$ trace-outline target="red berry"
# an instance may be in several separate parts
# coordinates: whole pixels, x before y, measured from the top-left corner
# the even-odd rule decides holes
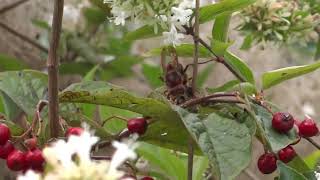
[[[8,125],[3,124],[0,124],[0,145],[4,145],[10,138],[11,136],[10,129],[6,126]]]
[[[287,163],[291,161],[296,155],[296,153],[292,146],[290,146],[290,145],[282,149],[278,152],[278,156],[281,161],[285,163]]]
[[[25,155],[24,153],[19,150],[15,150],[13,151],[8,155],[7,160],[7,167],[12,170],[15,171],[19,171],[24,170],[26,166]]]
[[[6,159],[11,152],[14,151],[15,148],[14,148],[13,144],[9,141],[7,141],[4,145],[0,145],[0,158],[5,159]]]
[[[258,169],[264,174],[269,174],[273,172],[277,169],[277,162],[276,164],[277,159],[275,155],[271,153],[266,153],[262,155],[261,155],[258,160]]]
[[[27,147],[31,150],[34,150],[37,146],[37,138],[29,138],[31,139],[26,139],[24,142]]]
[[[66,137],[69,137],[71,135],[80,136],[84,130],[82,128],[78,127],[70,127],[72,128],[68,128],[65,134]]]
[[[140,135],[144,134],[146,132],[148,124],[147,123],[146,119],[144,118],[131,118],[133,119],[129,119],[127,125],[128,131],[131,133],[138,133]]]
[[[145,177],[144,177],[140,180],[155,180],[151,177],[147,176]]]
[[[26,154],[26,164],[30,167],[35,170],[42,169],[45,162],[45,160],[42,154],[42,151],[40,149],[36,149],[32,151],[28,151]]]
[[[272,127],[277,131],[280,133],[285,133],[289,131],[294,125],[294,120],[292,116],[288,113],[280,112],[278,112],[273,115],[272,123]]]
[[[319,130],[314,120],[310,118],[306,118],[305,120],[300,123],[299,128],[299,134],[303,137],[311,137],[317,135],[319,132]]]

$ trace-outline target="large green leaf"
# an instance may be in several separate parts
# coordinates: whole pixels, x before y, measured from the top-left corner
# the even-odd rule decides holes
[[[258,120],[261,124],[264,129],[265,134],[269,144],[273,151],[276,152],[293,143],[294,142],[296,142],[299,137],[295,129],[294,128],[289,131],[289,132],[285,134],[281,134],[274,130],[272,126],[272,114],[264,108],[258,105],[252,104],[254,105],[252,105],[255,111]]]
[[[63,91],[59,96],[60,102],[64,103],[68,102],[75,103],[85,103],[103,105],[114,107],[135,112],[148,117],[151,117],[155,122],[150,125],[147,132],[141,139],[151,143],[160,145],[169,148],[185,152],[187,152],[188,137],[189,137],[188,133],[176,112],[172,110],[169,105],[155,99],[139,97],[131,94],[120,88],[109,84],[105,82],[94,81],[92,82],[86,82],[74,84]],[[179,131],[179,133],[175,132]]]
[[[37,71],[28,70],[16,71],[0,72],[0,90],[4,93],[20,108],[29,115],[33,115],[34,111],[39,100],[43,99],[46,93],[47,89],[47,75],[43,73]]]
[[[126,40],[132,41],[135,40],[141,39],[145,39],[153,37],[160,36],[162,34],[163,30],[160,28],[159,28],[157,33],[155,33],[155,31],[154,26],[146,25],[126,34],[124,38]]]
[[[11,98],[6,94],[1,91],[0,92],[0,96],[2,97],[4,108],[5,112],[4,110],[7,119],[12,121],[16,120],[16,119],[23,111],[19,108],[15,102],[13,102]]]
[[[319,162],[320,162],[320,151],[318,150],[316,151],[315,151],[307,156],[307,157],[304,158],[304,162],[308,165],[308,167],[314,170]]]
[[[199,118],[198,114],[189,113],[188,111],[176,106],[175,108],[191,134],[198,144],[204,153],[208,156],[211,163],[213,167],[213,173],[215,174],[217,179],[221,179],[225,180],[234,179],[243,169],[247,167],[250,162],[251,154],[251,140],[252,138],[249,130],[246,125],[238,122],[232,119],[213,113],[203,119]]]
[[[27,66],[23,61],[9,56],[5,54],[0,54],[0,71],[18,70],[19,70],[27,68]]]
[[[222,42],[227,42],[228,38],[228,30],[230,22],[231,16],[231,14],[226,13],[228,14],[223,14],[216,17],[212,30],[212,39],[218,40]],[[211,46],[215,45],[212,42]]]
[[[255,2],[257,0],[225,0],[214,4],[208,5],[200,8],[200,18],[199,16],[200,23],[204,23],[208,21],[212,20],[219,15],[229,13],[235,12]]]
[[[240,74],[242,78],[246,80],[248,82],[253,84],[254,86],[255,82],[255,81],[253,73],[246,63],[245,63],[238,57],[230,52],[227,51],[224,56],[226,63],[228,63],[232,68],[234,70],[239,74]]]
[[[176,47],[175,47],[177,54],[180,57],[193,57],[194,49],[194,45],[192,44],[182,44]],[[166,50],[170,49],[166,46],[162,46],[164,47],[156,48],[152,49],[144,54],[145,57],[159,56],[161,53],[163,48],[165,48],[166,51],[165,52],[168,56],[170,53],[170,52]],[[199,57],[202,58],[207,58],[212,56],[210,52],[204,46],[200,45],[199,48]]]
[[[280,161],[278,161],[277,165],[280,172],[280,175],[279,180],[308,180],[308,179],[297,171],[291,168]]]
[[[318,69],[319,67],[320,69],[320,61],[317,62],[312,64],[300,66],[296,66],[288,67],[280,69],[267,72],[262,75],[262,81],[263,89],[267,89],[284,81],[303,75],[309,73]]]

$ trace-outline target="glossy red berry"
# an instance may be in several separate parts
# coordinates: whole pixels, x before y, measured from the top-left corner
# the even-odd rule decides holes
[[[0,158],[5,159],[6,159],[11,152],[14,151],[15,148],[14,148],[13,144],[9,141],[7,141],[4,145],[0,145]]]
[[[140,180],[155,180],[151,177],[147,176],[145,177],[144,177]]]
[[[291,161],[296,155],[296,153],[292,146],[290,146],[290,145],[280,150],[278,153],[279,160],[280,160],[285,163],[287,163]]]
[[[144,118],[131,118],[133,119],[129,119],[127,125],[128,131],[131,133],[139,133],[137,134],[142,135],[146,132],[148,124],[147,123],[146,119]]]
[[[10,139],[11,135],[10,130],[7,125],[3,124],[0,124],[0,145],[3,145]]]
[[[266,153],[264,154],[259,157],[257,165],[258,165],[258,169],[264,174],[269,174],[273,172],[277,169],[277,162],[276,164],[277,159],[275,155],[271,153]]]
[[[42,151],[39,149],[35,149],[32,151],[28,151],[26,154],[26,164],[30,167],[35,170],[42,169],[45,162],[45,160],[43,156]]]
[[[13,151],[8,155],[7,160],[7,167],[12,170],[15,171],[20,171],[25,169],[26,165],[25,154],[19,150],[15,150]]]
[[[272,126],[274,129],[280,133],[285,133],[289,131],[289,130],[293,128],[294,124],[294,120],[292,116],[288,113],[282,112],[278,112],[273,115],[272,124]]]
[[[71,135],[80,136],[84,130],[82,128],[78,127],[70,127],[72,128],[68,128],[65,134],[66,137],[69,137]]]
[[[26,139],[24,142],[24,143],[28,148],[28,149],[32,150],[36,149],[37,145],[37,138],[29,138],[31,139]]]
[[[299,132],[300,136],[305,137],[311,137],[317,135],[319,132],[319,130],[314,120],[310,118],[307,118],[299,124]]]

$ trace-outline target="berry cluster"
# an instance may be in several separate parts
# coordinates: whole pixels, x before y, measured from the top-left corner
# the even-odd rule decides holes
[[[295,125],[297,130],[300,137],[308,138],[311,137],[315,136],[319,134],[319,130],[314,120],[308,117],[304,120],[301,122],[297,120],[293,120],[295,119],[288,113],[280,112],[278,112],[273,115],[272,124],[272,126],[277,132],[282,133],[286,133],[291,130]],[[299,141],[296,142],[278,151],[277,155],[273,153],[269,152],[267,152],[259,157],[258,162],[258,168],[261,172],[265,174],[269,174],[273,172],[277,169],[277,163],[276,163],[278,159],[285,163],[287,163],[291,161],[296,155],[295,151],[291,145],[297,144]]]
[[[11,135],[10,129],[4,124],[0,124],[0,158],[5,159],[6,159],[7,166],[10,170],[15,171],[25,171],[29,169],[36,170],[34,171],[42,172],[44,169],[45,160],[42,154],[42,151],[38,148],[37,147],[37,140],[34,138],[28,139],[24,142],[28,149],[26,152],[24,152],[15,148],[12,142],[10,141]]]

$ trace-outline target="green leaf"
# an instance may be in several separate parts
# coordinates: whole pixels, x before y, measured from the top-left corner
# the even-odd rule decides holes
[[[0,54],[0,71],[6,71],[19,70],[27,68],[27,66],[23,61],[9,56],[5,54]]]
[[[304,162],[308,165],[308,167],[314,170],[319,162],[320,158],[320,151],[318,150],[316,151],[315,151],[307,156],[307,157],[304,158]]]
[[[91,63],[87,62],[69,62],[67,63],[62,63],[59,67],[59,73],[64,75],[69,74],[78,74],[84,76],[95,66]]]
[[[301,173],[306,172],[312,171],[314,169],[311,169],[299,155],[295,155],[297,156],[287,164],[290,167]]]
[[[213,69],[214,65],[215,64],[210,64],[206,66],[205,69],[202,70],[199,74],[197,78],[196,84],[197,82],[197,87],[202,87],[207,80],[211,73]]]
[[[220,86],[215,88],[207,88],[207,90],[209,93],[222,92],[226,91],[230,89],[236,85],[240,83],[240,81],[238,80],[231,80]]]
[[[225,13],[227,14],[222,14],[216,17],[212,30],[212,38],[213,40],[217,40],[223,42],[227,42],[228,40],[228,30],[230,22],[231,16],[231,14]],[[212,47],[214,43],[212,43],[211,45]]]
[[[176,112],[177,111],[191,134],[202,150],[209,158],[209,160],[213,167],[213,172],[217,179],[222,179],[226,180],[233,179],[245,168],[247,167],[250,162],[251,152],[251,135],[249,130],[245,124],[242,124],[236,121],[219,115],[215,113],[212,113],[204,119],[200,119],[198,115],[189,112],[175,105]]]
[[[33,19],[32,22],[32,24],[45,30],[50,30],[51,28],[51,27],[48,23],[47,21],[37,19]]]
[[[254,109],[258,120],[261,124],[264,129],[266,137],[270,146],[274,152],[276,152],[280,150],[298,140],[298,135],[294,128],[289,131],[289,132],[285,134],[281,134],[276,131],[272,128],[272,122],[271,124],[272,118],[272,114],[269,112],[264,108],[258,105],[252,104],[252,106]]]
[[[229,14],[233,12],[235,12],[249,5],[254,3],[257,0],[226,0],[213,4],[201,7],[199,12],[200,14],[199,19],[200,23],[204,23],[209,21],[212,20],[219,15],[228,13]]]
[[[126,40],[131,41],[141,39],[145,39],[154,37],[158,36],[162,36],[161,35],[163,31],[161,28],[158,28],[158,32],[156,33],[155,34],[154,27],[155,26],[146,25],[126,34],[124,38]]]
[[[11,121],[17,120],[16,119],[23,111],[19,108],[15,102],[13,102],[11,98],[7,95],[1,91],[0,92],[0,96],[2,96],[2,99],[3,101],[6,118]]]
[[[84,7],[83,12],[84,16],[88,22],[88,23],[96,25],[99,25],[107,21],[106,16],[107,18],[107,13],[106,13],[100,9],[96,8],[87,8],[89,7],[85,8]]]
[[[155,122],[150,125],[145,135],[141,137],[141,140],[154,144],[180,151],[187,152],[188,137],[189,137],[188,133],[176,112],[172,110],[169,105],[155,99],[140,97],[131,94],[120,88],[107,83],[105,82],[93,81],[89,82],[77,83],[70,86],[59,95],[59,99],[61,103],[86,103],[91,104],[104,105],[126,110],[140,114],[147,117],[151,117]],[[199,150],[196,148],[195,152],[199,154]],[[179,133],[176,133],[178,129]]]
[[[296,66],[288,67],[280,69],[267,72],[265,72],[262,76],[262,81],[263,89],[267,89],[280,83],[287,80],[306,74],[314,71],[320,68],[320,61],[317,62],[312,64],[300,66]]]
[[[239,74],[240,74],[242,78],[243,78],[248,82],[253,84],[254,86],[255,82],[255,81],[253,73],[246,63],[245,63],[238,57],[231,53],[227,51],[224,56],[225,58],[226,63],[228,63],[232,68],[235,71]]]
[[[250,34],[245,37],[240,49],[243,50],[247,50],[251,48],[252,47],[252,43],[254,39],[253,40],[253,36],[254,35]]]
[[[24,132],[24,130],[23,129],[12,122],[10,121],[5,121],[1,120],[0,122],[6,124],[9,128],[12,136],[19,136],[23,134]]]
[[[194,49],[194,45],[192,44],[182,44],[179,46],[175,47],[177,54],[180,57],[193,57]],[[163,48],[165,48],[167,50],[169,49],[168,46],[163,46],[163,47],[151,49],[151,50],[144,54],[145,57],[159,56],[161,53]],[[200,45],[199,46],[199,57],[202,58],[207,58],[212,56],[210,52],[204,46]],[[170,53],[169,51],[165,51],[166,55],[169,55]]]
[[[228,42],[228,43],[213,39],[212,38],[211,44],[212,42],[212,49],[215,53],[216,54],[219,56],[223,56],[226,52],[228,48],[232,45],[232,42]]]
[[[33,115],[37,104],[39,100],[43,99],[46,93],[47,89],[47,75],[43,73],[38,71],[28,70],[24,70],[22,71],[16,71],[0,72],[0,90],[4,93],[20,108],[29,115]]]
[[[207,88],[207,91],[211,93],[220,92],[232,92],[237,91],[241,93],[249,95],[256,94],[257,90],[255,86],[254,86],[250,83],[247,82],[241,83],[240,84],[238,80],[232,80],[219,87],[215,88]]]
[[[100,64],[98,64],[92,68],[83,78],[83,81],[91,81],[95,79],[95,76],[97,71],[100,67]]]
[[[307,178],[295,170],[286,165],[280,161],[278,161],[277,165],[280,172],[280,175],[279,180],[308,180]]]
[[[151,86],[152,87],[156,88],[161,86],[163,83],[160,78],[162,74],[161,69],[159,66],[154,66],[147,64],[143,64],[142,67],[142,72],[147,80]]]
[[[111,7],[110,9],[109,4],[105,3],[104,4],[104,0],[90,0],[88,1],[97,7],[101,8],[103,10],[107,13],[110,13]]]

